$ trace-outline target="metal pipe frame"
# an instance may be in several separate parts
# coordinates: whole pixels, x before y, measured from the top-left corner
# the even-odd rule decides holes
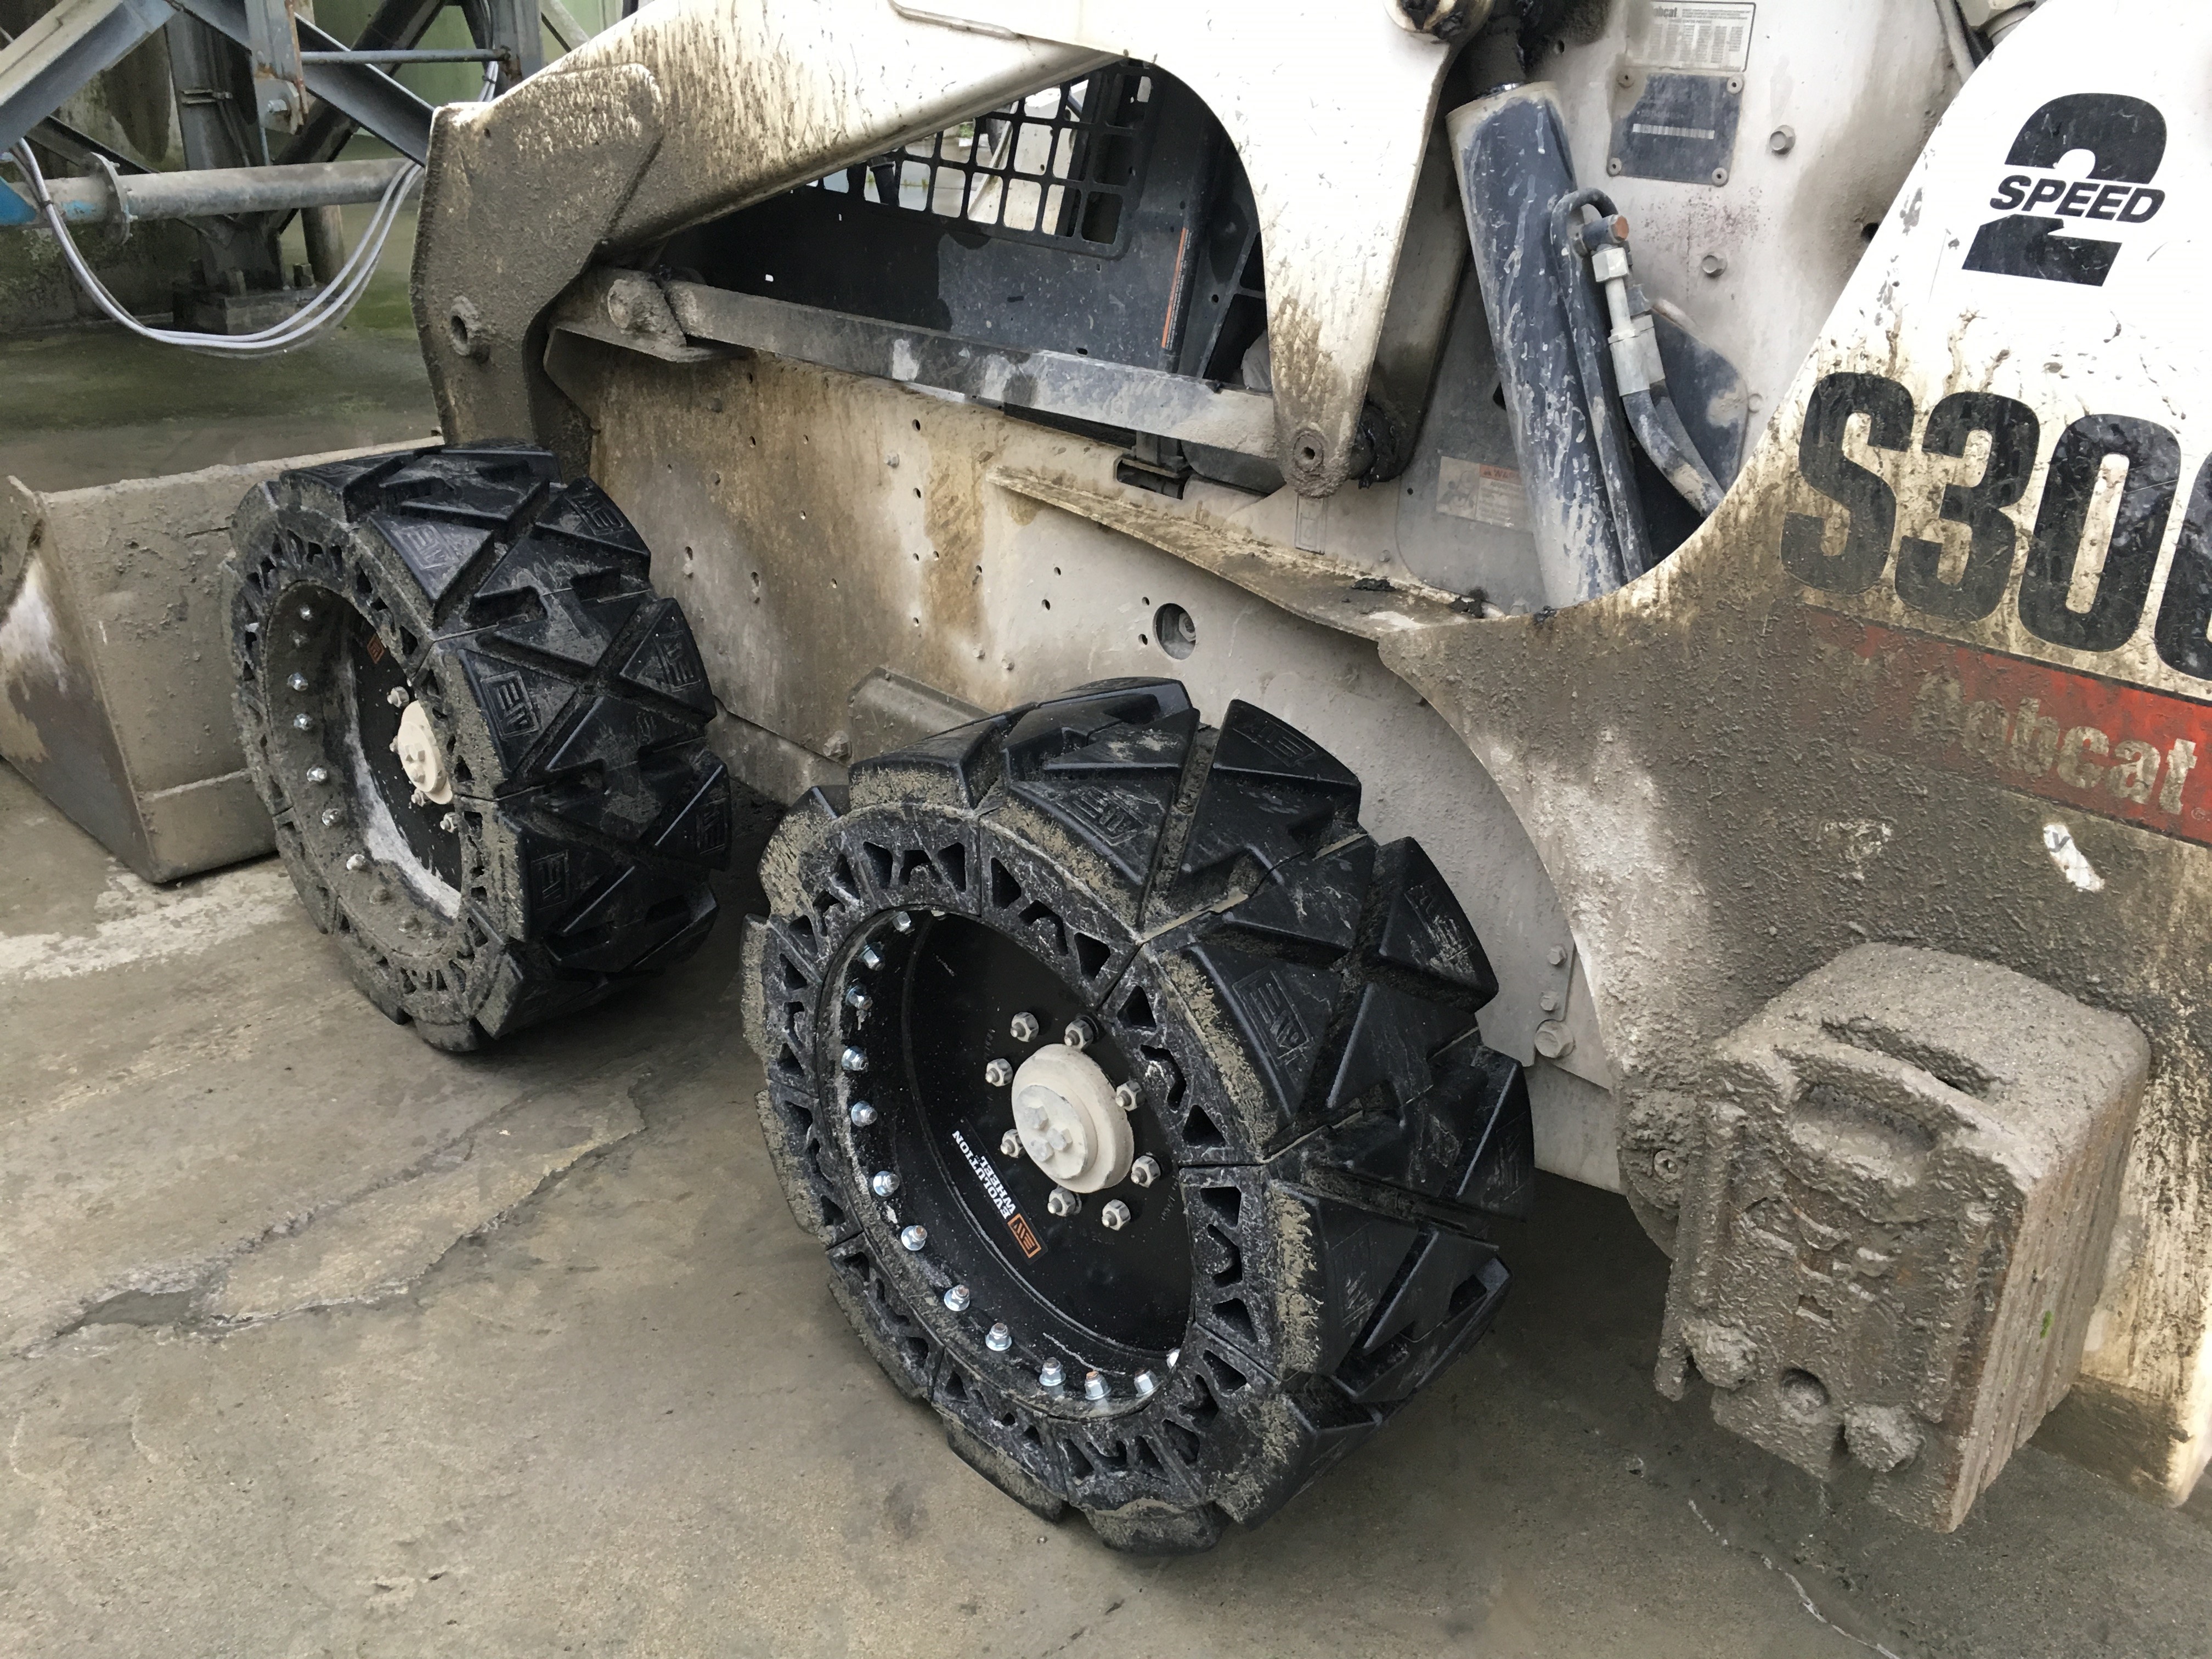
[[[66,222],[73,224],[222,216],[368,203],[380,198],[397,174],[411,164],[391,159],[283,167],[214,169],[96,177],[49,180],[48,192]]]

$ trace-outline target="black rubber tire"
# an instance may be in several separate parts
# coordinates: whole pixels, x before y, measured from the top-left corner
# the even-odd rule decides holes
[[[550,453],[527,446],[471,444],[288,471],[246,495],[233,521],[234,556],[226,563],[238,724],[250,773],[275,822],[277,847],[316,927],[334,937],[350,975],[375,1006],[439,1048],[462,1050],[593,1002],[689,955],[705,939],[717,911],[708,875],[728,862],[732,787],[702,735],[715,708],[690,629],[675,602],[653,594],[646,547],[614,503],[589,480],[563,485]],[[400,719],[392,697],[423,702],[453,781],[451,805],[414,803],[384,740]]]
[[[748,1030],[768,1072],[760,1104],[770,1152],[799,1222],[827,1249],[833,1293],[893,1382],[941,1414],[956,1452],[1043,1516],[1073,1504],[1115,1548],[1174,1553],[1210,1547],[1226,1522],[1256,1523],[1379,1425],[1486,1329],[1507,1287],[1490,1224],[1528,1212],[1534,1141],[1520,1066],[1480,1045],[1475,1016],[1497,984],[1461,906],[1413,841],[1378,846],[1358,829],[1357,779],[1301,733],[1254,706],[1232,702],[1219,732],[1204,726],[1176,682],[1109,682],[989,719],[853,768],[850,787],[804,797],[770,839],[762,872],[771,914],[747,925]],[[1138,1142],[1172,1173],[1132,1200],[1179,1204],[1188,1241],[1189,1313],[1172,1358],[1036,1311],[1035,1265],[985,1220],[1044,1235],[1081,1224],[1037,1214],[1048,1176],[993,1146],[928,1147],[950,1137],[917,1102],[945,1088],[911,1057],[982,994],[933,973],[917,993],[929,938],[963,939],[975,923],[1018,944],[1034,959],[1037,1003],[1088,1010],[1100,1054],[1130,1057]],[[972,1168],[996,1218],[936,1200]],[[866,1171],[901,1171],[896,1200],[870,1194]],[[900,1248],[901,1218],[929,1224],[924,1249]],[[1013,1346],[994,1353],[980,1338],[1002,1315]],[[1038,1367],[1060,1359],[1071,1386],[1047,1389]],[[1094,1403],[1075,1381],[1095,1368],[1109,1398]],[[963,1312],[940,1299],[955,1283],[971,1289]],[[871,1005],[854,1010],[847,987],[872,988]],[[1098,1273],[1096,1235],[1077,1270]],[[873,1115],[856,1124],[850,1108],[864,1092]]]

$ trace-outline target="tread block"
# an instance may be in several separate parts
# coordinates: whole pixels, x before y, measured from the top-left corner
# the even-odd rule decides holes
[[[714,760],[692,794],[653,842],[665,855],[719,869],[727,866],[732,830],[732,785],[726,768]]]
[[[1334,829],[1355,829],[1360,792],[1358,780],[1332,757],[1285,722],[1240,700],[1231,704],[1184,847],[1179,874],[1187,880],[1249,855],[1266,872],[1298,857]]]
[[[1027,706],[946,730],[891,753],[857,762],[850,768],[853,782],[866,799],[928,799],[962,809],[975,807],[997,781],[1002,767],[1001,738],[1025,713]]]
[[[1195,710],[1185,709],[1144,725],[1121,723],[1103,727],[1087,743],[1043,761],[1042,770],[1048,775],[1084,775],[1097,773],[1165,772],[1179,776],[1200,722]]]
[[[474,650],[455,649],[473,696],[484,712],[502,769],[510,776],[519,775],[528,756],[557,723],[577,691],[574,681],[541,668],[506,661]]]
[[[519,836],[526,932],[543,934],[558,930],[613,881],[625,866],[599,848],[525,830]]]
[[[1339,952],[1349,951],[1356,942],[1364,896],[1371,881],[1376,850],[1373,842],[1364,839],[1322,857],[1298,860],[1283,867],[1223,918],[1230,927],[1261,937],[1291,944],[1318,946]]]
[[[585,773],[546,783],[530,800],[554,818],[605,838],[641,846],[653,846],[716,763],[701,744],[690,753],[651,757],[644,763]]]
[[[644,599],[643,594],[628,594],[587,601],[571,589],[564,588],[535,596],[534,613],[501,622],[488,630],[490,637],[516,649],[552,658],[588,672],[599,663]],[[477,613],[489,597],[480,592],[471,600],[471,613]],[[514,598],[531,598],[527,592],[515,592]]]
[[[1109,727],[1147,726],[1191,711],[1187,695],[1178,681],[1125,680],[1099,683],[1034,705],[1023,713],[1006,738],[1008,772],[1012,778],[1025,780],[1036,776],[1049,762],[1084,746]]]
[[[636,757],[641,753],[697,740],[694,728],[634,699],[607,694],[592,696],[544,760],[538,770],[553,773],[597,765],[611,771],[641,765]]]
[[[1429,1336],[1453,1314],[1453,1296],[1482,1265],[1497,1258],[1495,1246],[1455,1234],[1430,1231],[1409,1259],[1359,1342],[1362,1352],[1372,1355],[1396,1337],[1407,1335],[1418,1341]]]
[[[1349,796],[1349,812],[1356,814],[1360,783],[1356,776],[1316,743],[1268,711],[1235,699],[1223,721],[1214,764],[1217,769],[1240,775],[1310,787],[1316,791]]]
[[[1533,1127],[1522,1069],[1510,1056],[1467,1042],[1434,1057],[1435,1086],[1418,1097],[1401,1097],[1396,1109],[1362,1115],[1331,1130],[1322,1161],[1351,1175],[1437,1201],[1503,1216],[1523,1218],[1533,1212],[1534,1173]]]
[[[632,975],[656,974],[692,955],[713,929],[720,905],[711,891],[695,890],[690,895],[690,918],[684,925],[642,952],[622,972]]]
[[[1094,777],[1066,781],[1053,778],[1011,785],[1009,793],[1056,822],[1103,856],[1124,878],[1139,886],[1145,881],[1175,798],[1176,781],[1172,775],[1158,776]]]
[[[1497,994],[1498,982],[1472,926],[1455,895],[1418,842],[1407,838],[1383,849],[1384,878],[1393,888],[1376,953],[1382,961],[1461,986],[1484,1005]]]
[[[434,450],[417,453],[406,465],[379,481],[378,493],[387,508],[406,503],[432,504],[449,513],[458,510],[504,523],[541,485],[551,482],[552,459],[543,453],[501,459],[488,466],[473,463],[460,452]]]
[[[599,485],[588,479],[580,479],[557,492],[536,522],[535,529],[590,543],[640,558],[649,556],[647,548],[625,515]]]
[[[1410,1397],[1454,1362],[1492,1323],[1511,1280],[1504,1264],[1492,1255],[1474,1261],[1457,1285],[1443,1302],[1443,1316],[1416,1340],[1409,1330],[1371,1353],[1363,1352],[1351,1357],[1337,1371],[1336,1382],[1352,1401],[1383,1408]],[[1457,1260],[1468,1249],[1487,1248],[1443,1233],[1429,1236],[1460,1248],[1418,1264],[1441,1281],[1457,1271]]]
[[[717,708],[694,637],[678,604],[672,599],[655,601],[654,611],[637,643],[617,671],[617,677],[630,684],[687,706],[704,717],[712,718]]]
[[[1420,1237],[1420,1231],[1410,1224],[1341,1201],[1292,1190],[1312,1215],[1321,1246],[1326,1281],[1320,1290],[1325,1326],[1318,1340],[1319,1369],[1333,1373],[1353,1347],[1397,1281],[1407,1258]]]
[[[688,884],[636,866],[623,870],[560,928],[548,943],[552,953],[566,969],[603,973],[623,972],[696,920]]]
[[[1339,981],[1330,972],[1259,957],[1212,943],[1193,947],[1189,953],[1208,975],[1249,1045],[1273,1103],[1286,1120],[1295,1116],[1305,1095],[1335,1003]]]
[[[368,525],[395,550],[428,600],[435,605],[492,539],[490,529],[426,518],[404,512],[377,511],[368,515]]]
[[[416,459],[417,455],[398,454],[328,463],[317,466],[294,470],[284,477],[325,487],[338,495],[349,514],[358,514],[377,499],[379,483]]]
[[[1348,1103],[1387,1080],[1398,1103],[1409,1103],[1429,1091],[1433,1079],[1429,1056],[1468,1028],[1468,1015],[1373,981],[1363,988],[1349,1037],[1326,1101],[1331,1109]]]
[[[1481,1113],[1479,1143],[1466,1161],[1453,1195],[1459,1203],[1498,1215],[1525,1219],[1534,1213],[1535,1165],[1532,1112],[1523,1070],[1510,1057],[1482,1050],[1489,1059],[1486,1109]]]
[[[1023,720],[1009,740],[1013,794],[1060,824],[1104,858],[1124,879],[1140,888],[1148,876],[1177,793],[1182,768],[1199,727],[1197,712],[1186,708],[1139,725],[1113,718],[1102,726],[1087,726],[1091,717],[1124,709],[1133,698],[1149,709],[1158,701],[1153,690],[1042,704]]]

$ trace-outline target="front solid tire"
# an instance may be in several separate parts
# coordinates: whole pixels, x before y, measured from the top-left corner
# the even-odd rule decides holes
[[[1526,1212],[1533,1184],[1533,1139],[1519,1065],[1481,1046],[1474,1017],[1497,985],[1460,905],[1414,842],[1377,845],[1358,827],[1358,780],[1307,738],[1251,704],[1232,702],[1218,731],[1205,726],[1176,682],[1112,682],[1001,714],[854,767],[849,792],[813,791],[786,817],[762,864],[770,914],[747,928],[748,1028],[767,1069],[763,1123],[794,1215],[826,1248],[834,1295],[895,1385],[938,1411],[959,1455],[1040,1515],[1074,1505],[1113,1547],[1166,1553],[1209,1547],[1226,1522],[1258,1522],[1384,1421],[1487,1328],[1508,1283],[1488,1224]],[[1134,1089],[1135,1151],[1159,1170],[1055,1211],[1043,1170],[999,1143],[1015,1121],[1000,1069],[1078,1019],[1107,1084]]]

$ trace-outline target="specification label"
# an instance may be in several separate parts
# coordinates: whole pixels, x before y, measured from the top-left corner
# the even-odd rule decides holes
[[[1658,67],[1697,70],[1742,72],[1747,64],[1755,4],[1699,0],[1650,0],[1635,55],[1642,63]]]

